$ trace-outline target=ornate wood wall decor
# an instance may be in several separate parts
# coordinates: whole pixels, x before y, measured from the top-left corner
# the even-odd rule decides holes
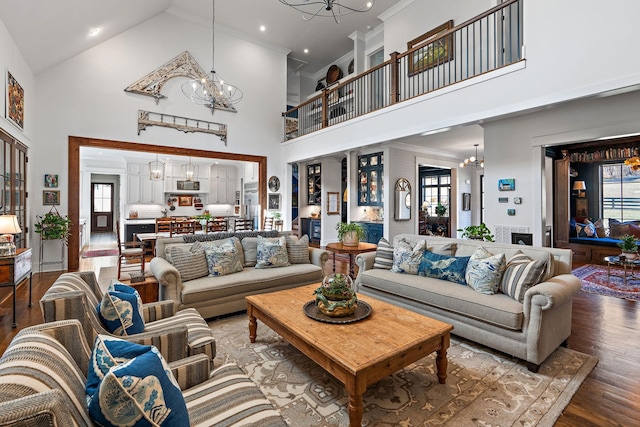
[[[160,113],[156,113],[147,111],[138,110],[138,135],[149,126],[158,126],[172,128],[186,133],[195,132],[209,133],[219,136],[223,142],[227,145],[227,125],[219,123],[205,121],[197,119],[193,119]]]
[[[153,97],[158,105],[160,99],[167,98],[161,92],[163,85],[169,80],[175,77],[185,77],[191,79],[205,80],[208,82],[208,75],[187,50],[171,60],[127,87],[124,91]],[[225,97],[223,96],[217,98],[213,106],[206,105],[212,110],[217,109],[233,112],[238,112]],[[210,93],[214,93],[211,86]]]

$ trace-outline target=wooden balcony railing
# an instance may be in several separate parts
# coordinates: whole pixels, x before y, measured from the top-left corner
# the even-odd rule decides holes
[[[285,124],[284,141],[289,140],[318,130],[457,83],[512,64],[522,59],[522,14],[523,0],[509,0],[455,27],[449,22],[408,43],[408,50],[402,53],[392,52],[389,60],[350,79],[324,89],[322,93],[283,113]]]

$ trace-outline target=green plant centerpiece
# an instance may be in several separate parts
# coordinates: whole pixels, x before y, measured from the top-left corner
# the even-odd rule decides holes
[[[357,308],[357,297],[355,292],[352,288],[352,279],[348,275],[337,273],[332,276],[325,276],[320,287],[317,288],[314,292],[318,309],[324,314],[331,317],[340,317],[347,316],[354,313]]]
[[[43,240],[64,240],[66,245],[70,231],[71,220],[66,216],[62,216],[54,209],[46,214],[36,216],[37,222],[34,224],[36,233],[40,234]]]
[[[341,222],[337,224],[336,228],[338,236],[337,236],[344,246],[358,246],[360,240],[364,240],[366,237],[366,231],[360,224],[356,223],[345,223]]]
[[[476,240],[482,240],[492,242],[494,241],[494,237],[491,232],[485,224],[481,223],[480,225],[471,225],[461,229],[456,230],[462,233],[462,237],[464,238]]]
[[[638,255],[638,242],[635,236],[626,234],[620,238],[617,246],[621,248],[622,254],[628,259],[635,259]]]
[[[202,214],[194,217],[194,219],[198,221],[201,225],[202,227],[206,227],[207,223],[214,217],[208,212],[206,212]]]
[[[447,211],[447,207],[446,206],[441,204],[442,203],[438,203],[438,204],[435,208],[435,212],[438,217],[442,217],[446,215]]]

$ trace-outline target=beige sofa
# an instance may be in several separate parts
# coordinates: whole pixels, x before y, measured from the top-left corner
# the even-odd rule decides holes
[[[546,248],[418,235],[403,234],[394,237],[394,248],[402,237],[413,246],[420,240],[426,240],[427,247],[436,247],[451,243],[454,247],[454,256],[471,256],[479,245],[495,254],[504,253],[507,260],[519,250],[532,259],[537,260],[546,258],[550,260],[541,282],[527,290],[522,303],[502,293],[490,295],[479,293],[470,287],[434,278],[393,272],[383,268],[374,268],[375,252],[360,254],[355,258],[360,271],[354,285],[360,294],[372,296],[453,325],[453,333],[462,337],[526,360],[529,370],[536,372],[543,361],[560,345],[566,342],[571,333],[572,296],[580,290],[580,280],[572,274],[572,251],[565,249]]]
[[[246,310],[245,296],[276,291],[319,282],[322,280],[325,264],[329,257],[325,250],[309,247],[309,255],[310,263],[294,264],[284,267],[257,269],[252,266],[250,259],[255,259],[257,240],[254,232],[223,233],[224,238],[234,235],[240,239],[242,244],[242,257],[245,265],[242,271],[235,273],[216,277],[206,276],[183,281],[179,271],[170,261],[171,247],[178,245],[183,248],[189,248],[194,243],[185,243],[184,237],[177,237],[158,239],[156,243],[156,255],[150,262],[150,269],[159,283],[159,300],[174,300],[178,309],[195,308],[205,319],[240,311]]]

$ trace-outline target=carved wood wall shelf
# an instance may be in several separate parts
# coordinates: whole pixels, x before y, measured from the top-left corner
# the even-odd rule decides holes
[[[210,122],[202,120],[176,116],[162,113],[157,113],[140,110],[138,112],[138,135],[149,126],[157,126],[175,129],[186,133],[197,132],[207,133],[219,136],[223,142],[227,145],[227,125],[225,124]]]

